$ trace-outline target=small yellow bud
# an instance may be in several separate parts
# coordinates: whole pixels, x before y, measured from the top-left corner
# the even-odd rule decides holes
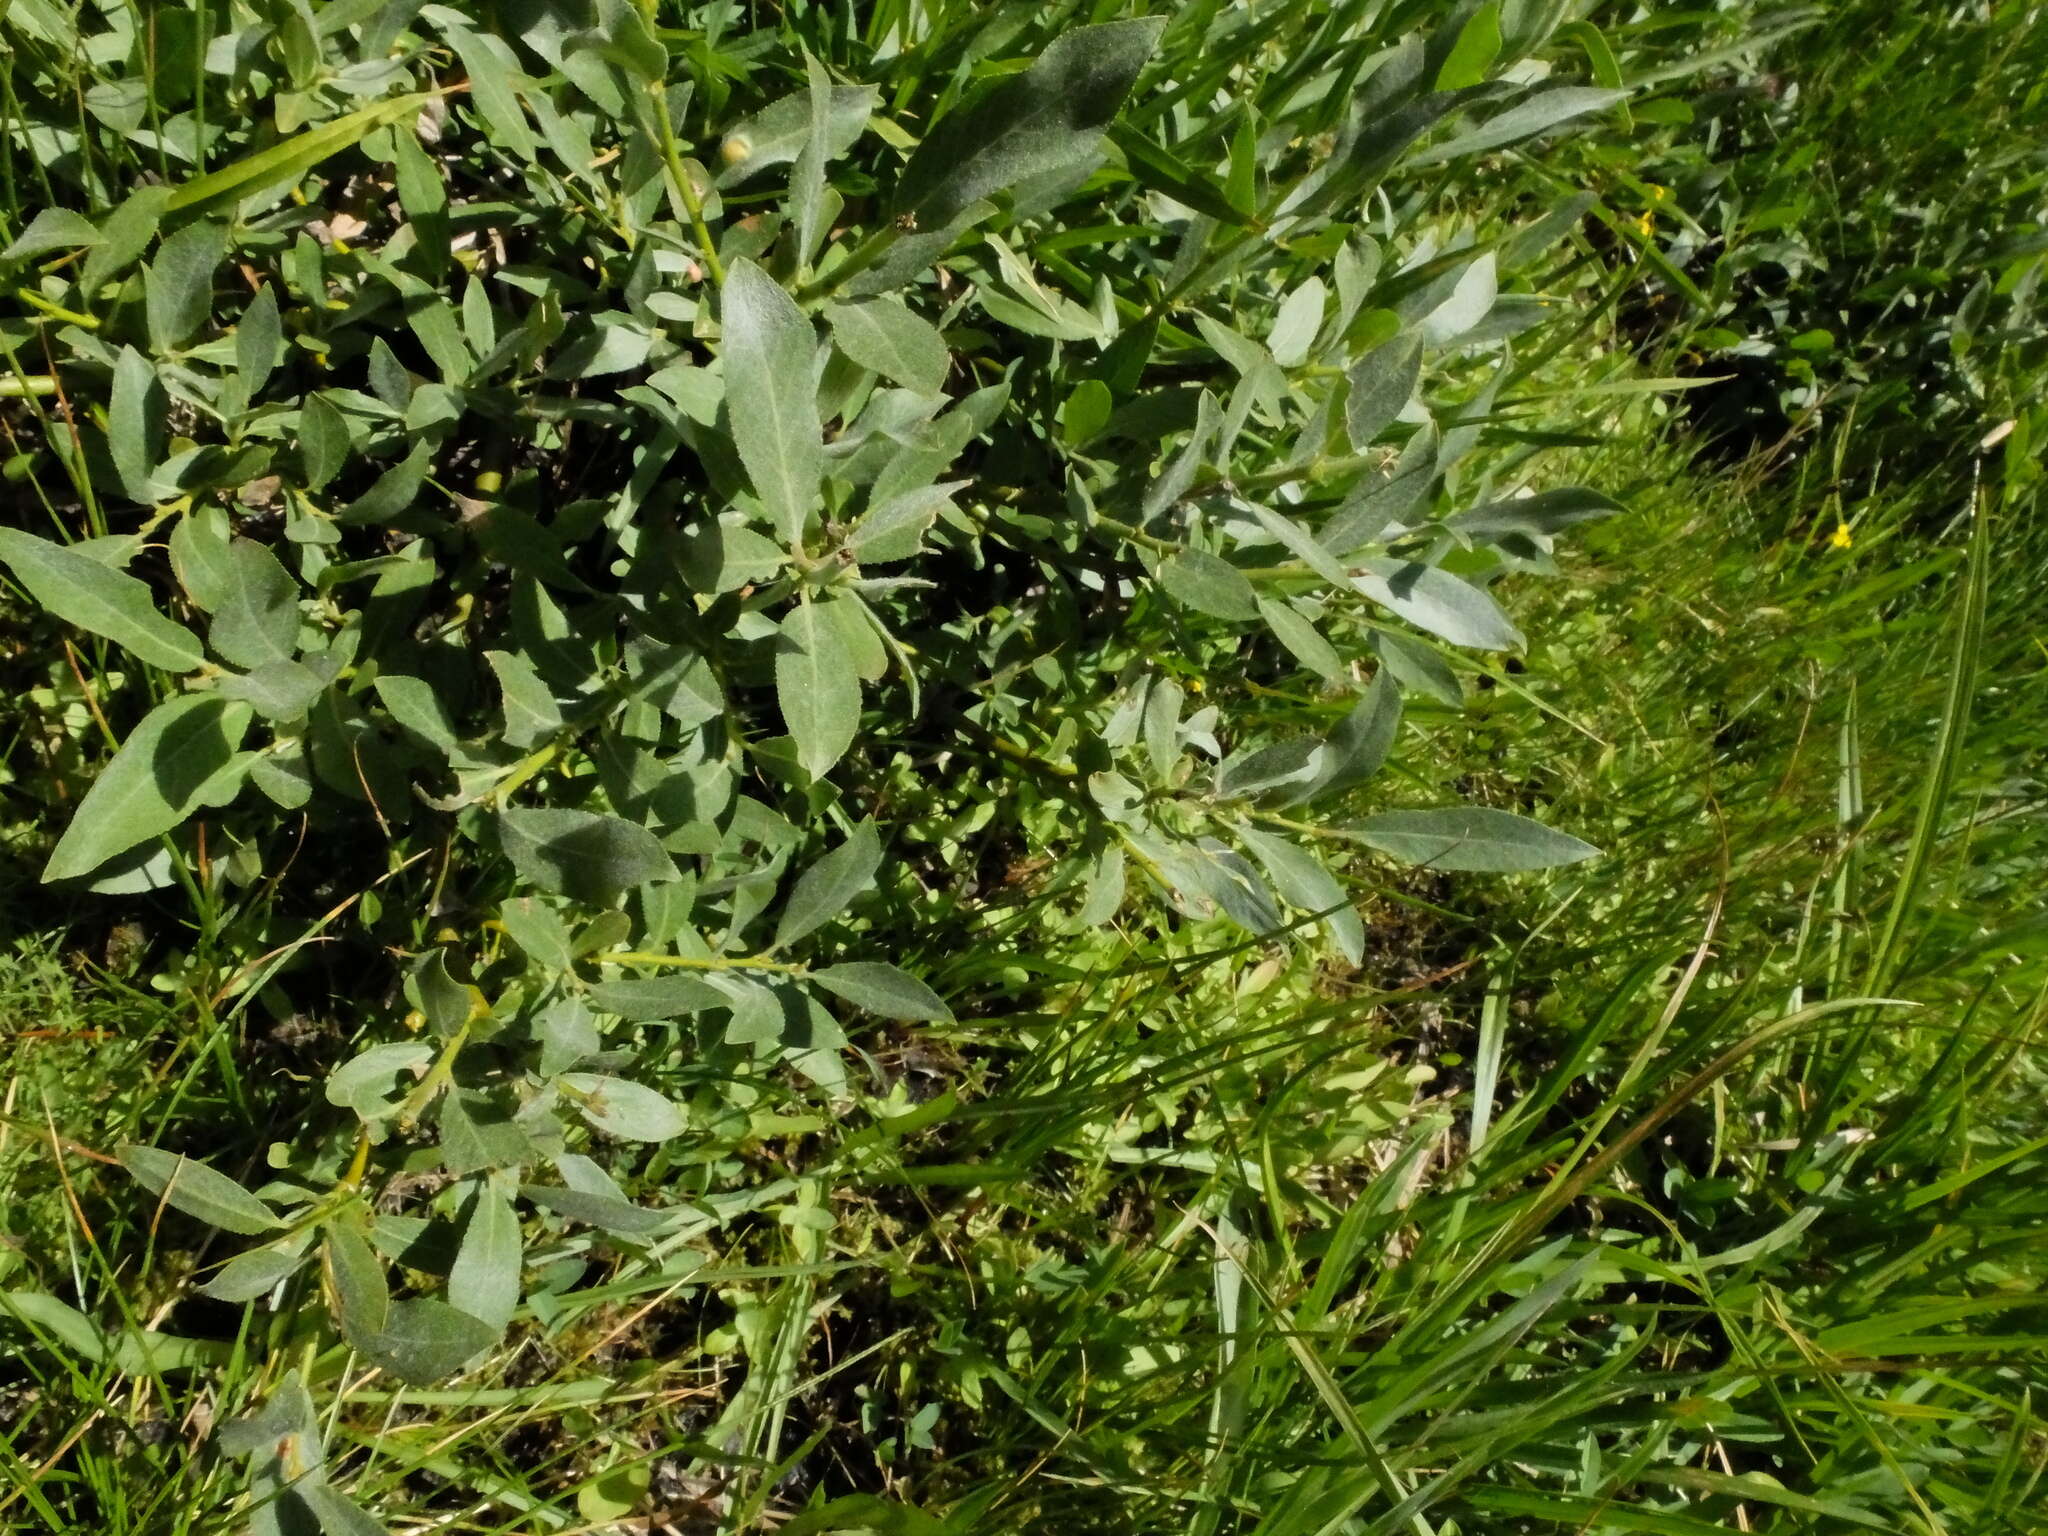
[[[721,159],[726,166],[735,166],[746,160],[753,152],[752,142],[745,135],[733,135],[725,138],[721,144],[719,152]]]
[[[1850,529],[1846,523],[1838,523],[1830,537],[1830,546],[1839,550],[1848,550],[1854,545]]]

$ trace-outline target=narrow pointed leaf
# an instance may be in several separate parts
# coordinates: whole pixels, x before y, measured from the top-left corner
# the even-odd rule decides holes
[[[223,1230],[244,1235],[261,1235],[283,1225],[270,1208],[235,1180],[203,1163],[150,1146],[130,1143],[115,1148],[120,1163],[133,1177],[171,1206]]]
[[[831,306],[825,314],[836,346],[852,361],[919,393],[936,394],[943,388],[951,359],[937,328],[893,298],[876,297]]]
[[[860,719],[861,685],[854,656],[839,637],[840,629],[823,604],[805,602],[783,620],[775,658],[775,677],[778,702],[786,725],[796,745],[799,764],[814,779],[821,778],[839,761],[853,741]]]
[[[160,614],[145,583],[72,549],[16,529],[0,528],[0,557],[36,601],[59,618],[117,643],[148,664],[179,672],[193,671],[204,662],[204,650],[190,630]]]
[[[1600,851],[1590,844],[1522,816],[1492,808],[1461,806],[1438,809],[1381,812],[1353,826],[1352,834],[1367,845],[1413,864],[1441,870],[1480,872],[1511,872],[1555,867],[1595,857]]]
[[[237,750],[253,714],[248,705],[211,695],[185,693],[164,702],[143,719],[94,782],[56,846],[42,875],[47,882],[85,876],[122,853],[181,824],[196,809],[233,790],[220,779],[237,762]]]
[[[732,263],[722,295],[722,328],[731,431],[740,459],[776,530],[786,542],[798,540],[816,500],[822,471],[822,436],[814,377],[816,339],[810,323],[788,294],[758,267],[743,258]]]
[[[1078,169],[1089,163],[1156,43],[1166,18],[1153,17],[1082,26],[1060,36],[1026,71],[995,84],[972,103],[935,124],[903,173],[893,201],[897,212],[913,215],[920,229],[939,229],[975,201],[1029,179]]]
[[[517,1215],[510,1201],[487,1184],[480,1187],[471,1202],[457,1255],[449,1275],[448,1295],[457,1307],[501,1332],[510,1321],[519,1301],[523,1245]]]
[[[880,840],[872,821],[859,824],[845,842],[812,865],[796,883],[778,925],[773,947],[783,949],[840,914],[872,882],[881,860]]]
[[[953,1022],[953,1015],[943,1000],[924,983],[895,966],[881,962],[864,961],[843,963],[810,972],[810,980],[867,1011],[884,1017],[907,1021]]]
[[[652,881],[677,879],[676,867],[652,832],[617,817],[571,809],[520,808],[503,811],[498,820],[503,847],[522,877],[541,888],[597,905],[608,905],[633,887]]]

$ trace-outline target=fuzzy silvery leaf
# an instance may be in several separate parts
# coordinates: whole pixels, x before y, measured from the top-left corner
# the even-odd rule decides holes
[[[652,1142],[666,1140],[680,1134],[687,1122],[675,1103],[639,1083],[600,1074],[566,1073],[556,1080],[579,1113],[593,1127],[623,1139]]]
[[[855,961],[826,967],[808,973],[814,983],[870,1012],[889,1018],[910,1021],[953,1022],[951,1010],[926,984],[893,965],[874,961]]]
[[[858,824],[848,839],[809,867],[797,882],[784,909],[775,934],[774,948],[785,948],[841,914],[872,882],[881,862],[880,840],[871,820]]]
[[[283,1225],[272,1210],[235,1180],[200,1162],[150,1146],[130,1143],[115,1148],[120,1163],[135,1179],[171,1206],[223,1230],[246,1235],[260,1235]]]
[[[816,339],[810,322],[783,288],[752,262],[741,258],[733,263],[721,296],[721,329],[734,445],[775,530],[787,542],[798,539],[817,498],[822,469],[822,435],[814,378]]]
[[[1596,857],[1600,851],[1591,844],[1525,817],[1492,808],[1459,806],[1439,809],[1386,811],[1368,818],[1349,829],[1360,842],[1412,864],[1440,870],[1484,872],[1514,872],[1554,867]]]
[[[598,905],[609,903],[628,890],[647,882],[679,877],[673,861],[650,831],[614,816],[563,808],[523,808],[501,811],[498,822],[503,848],[523,877],[543,889]]]
[[[1057,38],[1025,72],[1000,82],[935,126],[905,170],[894,193],[894,208],[915,218],[920,229],[939,228],[976,201],[1030,179],[1088,165],[1137,76],[1152,53],[1165,22],[1164,17],[1116,21],[1076,28]]]
[[[858,729],[861,705],[861,682],[856,665],[825,602],[805,602],[789,613],[782,622],[775,657],[776,696],[787,728],[796,745],[799,764],[813,779],[822,778],[848,750]]]
[[[1489,592],[1442,569],[1417,562],[1372,559],[1352,582],[1358,591],[1410,623],[1454,645],[1486,650],[1519,649],[1524,643],[1522,635]]]

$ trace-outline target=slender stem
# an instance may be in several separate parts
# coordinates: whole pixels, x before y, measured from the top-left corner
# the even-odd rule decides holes
[[[563,749],[563,742],[558,739],[540,747],[509,769],[504,777],[477,798],[484,804],[501,804],[529,780],[542,771],[560,755]]]
[[[1182,500],[1199,499],[1218,494],[1257,492],[1303,481],[1314,482],[1340,478],[1351,473],[1374,467],[1381,460],[1377,454],[1318,457],[1304,465],[1276,469],[1238,477],[1220,476],[1195,482],[1183,493]]]
[[[1062,778],[1070,779],[1078,776],[1080,770],[1074,766],[1053,761],[993,733],[988,733],[985,738],[992,750],[1004,756]]]
[[[1249,810],[1244,813],[1249,819],[1280,828],[1296,834],[1327,840],[1356,844],[1361,841],[1355,833],[1336,828],[1315,825],[1265,811]]]
[[[659,146],[668,176],[692,223],[709,272],[715,284],[723,287],[724,271],[704,215],[702,200],[682,161],[678,138],[668,104],[666,80],[650,83],[649,93],[652,98]],[[655,0],[640,0],[640,9],[650,31],[658,31]]]
[[[97,329],[101,323],[98,318],[68,309],[54,303],[27,286],[16,286],[15,293],[18,298],[56,318],[87,329]]]
[[[1091,519],[1098,525],[1120,534],[1132,541],[1163,554],[1174,554],[1184,552],[1186,545],[1158,537],[1135,525],[1098,512]]]
[[[359,1134],[350,1164],[339,1182],[338,1188],[355,1189],[360,1185],[367,1167],[371,1144],[367,1127],[363,1127]]]
[[[1092,519],[1095,523],[1161,554],[1175,555],[1187,552],[1189,545],[1161,538],[1131,524],[1097,512]],[[1305,562],[1286,562],[1278,565],[1253,567],[1238,567],[1239,573],[1251,580],[1286,580],[1317,575]]]
[[[737,970],[761,970],[793,975],[804,975],[807,968],[801,964],[777,961],[764,957],[693,957],[632,951],[601,954],[593,957],[599,964],[627,966],[631,965],[712,971]]]
[[[399,1111],[397,1122],[401,1131],[409,1131],[420,1117],[452,1080],[455,1061],[469,1040],[470,1026],[466,1021],[448,1040],[427,1073],[406,1098]]]
[[[876,264],[892,248],[903,232],[897,224],[889,223],[870,234],[844,261],[800,287],[794,295],[799,303],[810,303],[830,295],[853,278]]]

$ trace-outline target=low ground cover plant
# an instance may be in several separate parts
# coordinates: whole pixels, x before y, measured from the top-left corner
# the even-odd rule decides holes
[[[2004,874],[1923,930],[1929,850],[1976,825],[1952,797],[1991,594],[1991,537],[1957,518],[1924,566],[1875,595],[1816,577],[1833,612],[1887,602],[1947,679],[1937,753],[1918,826],[1861,857],[1902,860],[1887,920],[1859,920],[1853,775],[1819,866],[1835,902],[1750,971],[1706,966],[1696,841],[1656,841],[1702,803],[1614,746],[1621,687],[1581,708],[1549,685],[1612,638],[1558,568],[1574,540],[1684,527],[1652,451],[1671,390],[1606,333],[1644,292],[1685,292],[1688,265],[1613,173],[1633,150],[1691,158],[1672,95],[1791,27],[1654,26],[1560,4],[787,9],[580,3],[51,7],[6,11],[6,567],[19,601],[15,857],[64,909],[102,992],[28,950],[19,985],[50,1039],[5,1108],[26,1234],[64,1231],[64,1254],[0,1253],[0,1291],[31,1380],[23,1445],[69,1403],[94,1423],[9,1472],[8,1498],[48,1528],[219,1529],[985,1529],[994,1522],[1176,1530],[1698,1529],[2019,1516],[2041,1463],[2003,1308],[2028,1268],[1948,1248],[1957,1223],[2018,1254],[2030,1197],[1974,1176],[1962,1105],[2036,1079],[2014,972],[1969,1005],[1998,1022],[1915,1064],[1926,1097],[1884,1108],[1889,1177],[1857,1161],[1880,1102],[1851,1076],[1896,999],[1947,1009],[1981,976]],[[1981,1316],[1992,1367],[1940,1392],[1948,1440],[1871,1432],[1865,1378]],[[1539,1008],[1515,992],[1576,905],[1616,940]],[[1598,854],[1613,836],[1684,892],[1653,912]],[[1772,630],[1710,664],[1745,679],[1815,658]],[[2002,450],[2001,527],[2028,505],[2031,422]],[[2033,1156],[2021,1117],[1991,1116],[1985,1168]],[[1924,510],[1902,497],[1857,525],[1867,541]],[[2000,817],[2032,804],[2001,755]],[[1796,1240],[1829,1234],[1822,1280]]]

